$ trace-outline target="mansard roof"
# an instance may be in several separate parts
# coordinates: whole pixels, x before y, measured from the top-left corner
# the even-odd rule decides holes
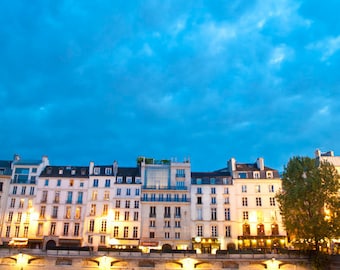
[[[84,178],[88,178],[89,174],[89,171],[88,166],[46,166],[42,172],[41,171],[40,177],[59,177]]]
[[[5,175],[10,175],[12,174],[11,165],[11,161],[4,160],[0,160],[0,169],[1,173],[0,174]]]

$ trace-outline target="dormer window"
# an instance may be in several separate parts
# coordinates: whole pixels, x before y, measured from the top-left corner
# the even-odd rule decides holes
[[[105,168],[105,174],[107,175],[111,175],[112,173],[112,168]]]
[[[260,177],[260,173],[258,172],[254,172],[253,175],[254,179],[259,179]]]
[[[270,171],[268,171],[267,174],[267,178],[273,178],[273,173]]]
[[[49,167],[47,169],[47,174],[51,174],[52,173],[52,169],[53,168]]]
[[[58,173],[61,174],[63,174],[63,169],[61,168],[60,167]]]
[[[76,170],[74,169],[71,170],[71,175],[75,175],[76,174]]]
[[[139,184],[140,182],[141,184],[141,180],[138,176],[138,178],[135,178],[135,183]]]
[[[128,184],[132,183],[132,177],[127,177],[126,179],[126,183],[130,183]]]
[[[94,169],[94,173],[95,175],[99,175],[100,173],[100,168],[99,167],[95,167]]]

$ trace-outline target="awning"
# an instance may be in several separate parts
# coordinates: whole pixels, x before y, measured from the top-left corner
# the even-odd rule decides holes
[[[26,246],[28,243],[28,238],[12,238],[9,243],[9,245],[14,246]]]

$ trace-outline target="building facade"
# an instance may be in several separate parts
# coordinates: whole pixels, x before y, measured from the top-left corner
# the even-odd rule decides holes
[[[193,250],[197,253],[216,253],[220,250],[243,249],[271,249],[285,246],[285,232],[274,194],[282,187],[278,171],[265,166],[262,157],[253,163],[238,163],[233,158],[228,161],[226,167],[212,172],[191,172],[190,159],[179,162],[175,160],[157,160],[143,157],[139,158],[135,167],[120,167],[117,162],[107,165],[98,165],[92,162],[87,166],[51,166],[46,156],[40,161],[24,161],[17,157],[12,162],[0,164],[10,166],[0,177],[5,192],[1,194],[2,206],[2,223],[1,240],[4,245],[21,245],[41,249],[51,249],[61,247],[88,247],[94,250],[105,248],[126,249],[140,249],[144,252],[179,250]]]

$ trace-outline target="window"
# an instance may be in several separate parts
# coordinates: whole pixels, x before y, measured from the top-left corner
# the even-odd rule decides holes
[[[128,226],[124,226],[124,238],[128,238],[128,234],[129,228]]]
[[[74,180],[72,179],[70,179],[69,184],[70,187],[73,187],[74,183]]]
[[[46,203],[47,201],[48,192],[49,191],[45,190],[42,192],[42,196],[41,203]]]
[[[170,233],[169,232],[165,232],[164,238],[167,239],[171,238],[170,237]]]
[[[117,188],[116,193],[117,196],[120,196],[121,194],[121,188]]]
[[[130,208],[130,202],[131,201],[127,200],[125,202],[125,208]]]
[[[231,226],[226,226],[225,229],[225,237],[231,237]]]
[[[82,204],[83,200],[83,192],[78,192],[77,203],[78,204]]]
[[[58,187],[61,186],[61,179],[58,179],[57,181],[57,185]]]
[[[213,237],[217,237],[217,226],[213,225],[212,227],[211,225],[211,236]]]
[[[107,221],[106,220],[102,220],[101,225],[101,232],[106,232],[107,226]]]
[[[155,238],[155,232],[150,232],[149,234],[149,238]]]
[[[150,206],[150,213],[149,217],[156,217],[156,207],[154,206]]]
[[[100,244],[105,245],[106,241],[106,236],[105,235],[101,235],[100,238]]]
[[[211,197],[211,204],[216,204],[216,197]]]
[[[72,202],[73,192],[72,191],[68,191],[67,194],[67,199],[66,203],[69,204],[73,203]]]
[[[23,186],[21,190],[21,195],[25,195],[26,191],[26,186]]]
[[[10,237],[10,230],[11,226],[7,226],[6,229],[6,237]]]
[[[210,184],[215,184],[216,180],[215,178],[210,178]]]
[[[140,194],[140,189],[136,189],[135,192],[135,196],[139,196]]]
[[[216,194],[216,189],[217,188],[213,187],[211,189],[211,194]]]
[[[32,168],[32,173],[36,173],[37,172],[37,168]]]
[[[116,200],[116,208],[120,208],[121,202],[120,200]]]
[[[197,178],[196,180],[196,184],[202,184],[202,179],[201,178]]]
[[[55,194],[54,199],[54,203],[59,203],[60,197],[60,191],[56,191]]]
[[[129,213],[130,212],[126,211],[124,213],[124,219],[125,221],[129,221]]]
[[[224,204],[229,204],[229,197],[225,197],[224,200]]]
[[[156,227],[155,224],[155,220],[150,220],[149,228],[150,227]]]
[[[139,201],[134,201],[134,208],[138,209],[139,207]]]
[[[202,188],[201,187],[197,187],[197,192],[195,193],[199,194],[202,194]]]
[[[91,215],[92,216],[96,215],[96,204],[91,204],[90,216]]]
[[[225,188],[224,189],[224,194],[229,194],[229,188],[227,187]]]
[[[94,179],[93,182],[93,187],[98,187],[98,182],[99,180],[98,179]]]
[[[175,194],[174,197],[174,201],[179,201],[179,194]]]
[[[112,173],[112,168],[105,168],[105,174],[107,175],[111,175]]]
[[[202,197],[197,197],[197,204],[202,204]]]
[[[115,220],[118,221],[119,221],[120,213],[119,211],[115,211]]]
[[[76,174],[76,170],[74,169],[71,170],[71,175],[75,175]]]
[[[23,208],[24,206],[24,199],[20,199],[18,208]]]
[[[259,185],[255,185],[255,191],[256,193],[260,193],[261,191],[261,186]]]
[[[246,193],[247,191],[247,186],[246,185],[242,185],[242,193]]]
[[[11,198],[10,207],[10,208],[14,208],[15,206],[15,198]]]
[[[139,213],[138,212],[134,212],[134,216],[133,220],[136,221],[138,221],[139,215]]]
[[[242,229],[243,227],[243,235],[245,236],[249,236],[250,234],[250,225],[248,224],[243,224]]]
[[[257,235],[260,236],[264,236],[265,235],[265,231],[264,226],[263,224],[258,224],[257,227]]]
[[[138,238],[138,227],[133,227],[133,238]]]
[[[155,201],[156,199],[156,194],[152,193],[154,194],[151,194],[151,201]]]
[[[139,178],[135,178],[135,183],[137,184],[141,183],[141,179],[138,177]]]
[[[40,210],[40,214],[39,217],[41,218],[45,218],[45,216],[46,206],[41,206]]]
[[[268,188],[270,193],[276,192],[274,190],[274,185],[269,185]]]
[[[64,223],[63,236],[68,236],[69,227],[69,223]]]
[[[126,183],[130,184],[131,182],[132,184],[132,177],[126,177]]]
[[[256,197],[256,206],[262,206],[262,202],[261,197]]]
[[[118,237],[119,233],[119,227],[118,226],[114,226],[113,237]]]
[[[45,179],[44,186],[48,186],[49,184],[49,179]]]
[[[99,175],[100,173],[100,167],[95,167],[94,169],[94,173],[95,175]]]
[[[249,216],[248,211],[243,211],[243,220],[248,220],[249,218]]]
[[[88,235],[88,242],[89,244],[93,244],[93,236],[92,235]]]
[[[79,223],[75,223],[74,228],[74,236],[79,236],[79,232],[80,224]]]
[[[267,174],[267,178],[273,178],[273,173],[270,171],[269,171],[265,174]]]
[[[116,179],[117,183],[122,183],[123,182],[123,178],[121,177],[117,177],[117,181]]]
[[[12,193],[13,195],[17,194],[17,186],[13,186],[13,190]]]
[[[50,235],[55,235],[56,229],[56,222],[52,222],[50,228]]]
[[[52,218],[57,218],[58,216],[58,206],[53,206],[52,213]]]
[[[271,231],[272,235],[279,235],[279,229],[278,224],[275,223],[271,225]]]
[[[242,206],[248,206],[248,202],[247,197],[242,197]]]
[[[71,206],[66,206],[65,217],[65,219],[70,219],[71,217]]]
[[[176,169],[176,177],[185,177],[185,169]]]
[[[180,232],[175,232],[175,239],[180,239]]]
[[[197,220],[202,220],[202,208],[198,208],[197,211]]]
[[[275,197],[271,197],[269,198],[270,200],[270,206],[275,206]]]
[[[89,223],[89,232],[94,232],[94,230],[95,220],[91,219]]]
[[[38,223],[37,234],[37,236],[42,236],[43,234],[43,223]]]
[[[105,216],[108,214],[108,204],[104,204],[103,207],[102,215]]]
[[[75,215],[75,219],[80,219],[81,217],[81,207],[77,206],[76,208]]]
[[[6,221],[11,222],[13,218],[13,211],[10,211],[8,215],[8,220]]]
[[[253,176],[255,179],[259,179],[260,177],[260,173],[259,172],[255,172],[254,171]]]
[[[131,194],[131,190],[132,189],[128,188],[126,190],[126,196],[130,196]]]
[[[175,221],[175,228],[180,228],[181,226],[181,222],[179,221]]]
[[[225,216],[225,220],[228,220],[229,222],[230,218],[230,208],[225,208],[224,210]]]
[[[242,172],[240,173],[239,174],[239,178],[243,179],[247,178],[247,173],[246,172]]]
[[[167,206],[165,207],[164,208],[164,218],[170,218],[171,216],[171,214],[170,209],[172,209],[168,206]]]
[[[110,187],[110,179],[106,179],[105,182],[105,187]]]
[[[34,192],[35,188],[34,187],[30,187],[30,190],[29,195],[34,195]]]
[[[22,216],[22,212],[18,212],[17,217],[17,222],[21,222]]]
[[[175,207],[175,218],[180,218],[181,216],[181,207]]]
[[[211,220],[217,220],[217,209],[215,208],[211,208]]]
[[[202,225],[198,225],[197,228],[197,236],[203,236],[203,226]]]
[[[110,198],[110,192],[108,191],[104,191],[104,200],[109,200]]]

